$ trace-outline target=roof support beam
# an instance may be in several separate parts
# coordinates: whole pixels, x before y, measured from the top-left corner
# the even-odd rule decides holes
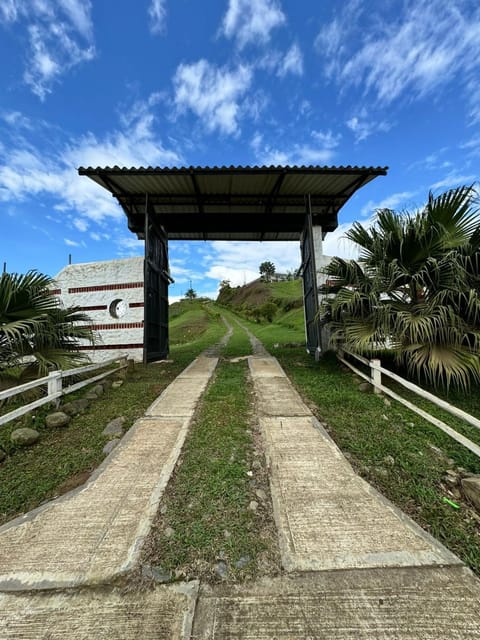
[[[199,214],[203,216],[204,212],[204,208],[202,198],[202,196],[194,173],[192,169],[190,172],[192,182],[196,197],[198,209]],[[206,239],[206,234],[204,231],[203,236],[204,242]]]

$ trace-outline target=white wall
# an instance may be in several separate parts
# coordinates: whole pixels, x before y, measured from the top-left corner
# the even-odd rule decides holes
[[[144,317],[143,258],[136,257],[126,259],[98,262],[74,264],[64,267],[55,278],[59,298],[64,307],[79,306],[90,317],[97,336],[97,342],[94,349],[89,348],[85,351],[93,361],[97,362],[127,353],[129,357],[141,361],[143,356],[143,321]],[[121,301],[120,307],[112,304],[117,300]],[[117,310],[120,317],[115,317],[114,306]]]

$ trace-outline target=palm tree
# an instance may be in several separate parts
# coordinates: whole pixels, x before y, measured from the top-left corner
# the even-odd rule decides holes
[[[46,375],[51,369],[70,367],[86,357],[78,351],[81,339],[93,341],[92,330],[82,323],[90,322],[88,316],[79,312],[77,308],[61,308],[59,300],[52,292],[54,282],[50,277],[33,270],[25,274],[15,274],[3,273],[0,279],[0,377],[6,377],[20,375]]]
[[[476,191],[471,187],[458,187],[434,198],[430,192],[426,206],[416,213],[397,213],[388,209],[379,210],[373,227],[367,229],[356,222],[346,236],[360,247],[359,262],[334,258],[326,270],[330,283],[322,288],[325,295],[323,323],[330,326],[334,340],[339,340],[351,351],[367,353],[389,347],[393,352],[397,362],[405,365],[410,375],[433,384],[455,385],[467,388],[472,380],[480,381],[480,270],[480,235]]]

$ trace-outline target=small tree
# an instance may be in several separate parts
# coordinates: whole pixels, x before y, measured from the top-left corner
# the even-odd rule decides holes
[[[259,269],[262,279],[266,282],[271,282],[272,278],[276,271],[275,264],[270,261],[265,261],[259,265]]]
[[[274,317],[278,310],[278,308],[276,304],[272,302],[265,302],[259,309],[260,315],[264,317],[269,323],[273,322]]]
[[[190,287],[186,292],[185,294],[185,298],[191,300],[197,298],[197,294],[195,290],[194,289]]]
[[[231,289],[231,283],[230,281],[225,279],[220,282],[219,288],[219,292],[221,293],[225,291],[227,291]]]

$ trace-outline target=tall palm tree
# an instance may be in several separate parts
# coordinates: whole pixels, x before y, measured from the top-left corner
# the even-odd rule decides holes
[[[404,364],[411,375],[434,384],[455,385],[466,388],[472,380],[480,381],[480,236],[477,197],[474,187],[459,187],[436,197],[430,193],[425,207],[416,213],[397,213],[388,209],[379,210],[374,225],[368,229],[356,222],[346,236],[360,248],[359,262],[335,258],[325,270],[330,282],[322,290],[326,295],[323,320],[332,330],[333,339],[341,340],[347,349],[365,353],[388,347],[392,350],[398,363]]]
[[[17,274],[3,273],[0,279],[0,376],[5,377],[14,371],[44,376],[50,369],[70,367],[86,357],[79,352],[80,340],[93,341],[93,333],[85,323],[89,322],[88,316],[79,312],[77,308],[61,308],[58,298],[51,292],[55,282],[49,277],[33,270],[25,274]]]

